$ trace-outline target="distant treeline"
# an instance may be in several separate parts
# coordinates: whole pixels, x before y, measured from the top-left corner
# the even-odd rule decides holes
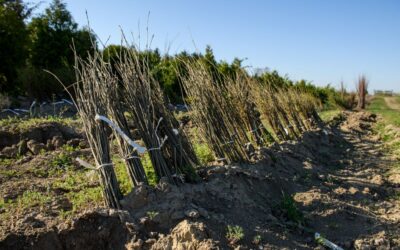
[[[69,85],[75,82],[74,63],[74,52],[84,58],[99,47],[95,36],[88,28],[79,28],[65,4],[60,0],[53,0],[49,7],[39,14],[32,17],[32,13],[36,7],[20,0],[0,0],[0,92],[9,96],[15,96],[22,95],[41,100],[54,98],[54,94],[58,96],[66,95],[60,83],[44,70],[50,71],[57,75],[64,84]],[[183,52],[173,55],[162,55],[158,49],[152,50],[145,50],[139,53],[142,61],[148,65],[152,72],[152,76],[158,81],[172,103],[181,103],[185,97],[180,84],[178,73],[184,74],[184,62],[190,60],[200,60],[210,68],[214,73],[216,85],[225,76],[234,76],[238,70],[245,71],[241,59],[235,58],[231,63],[224,61],[217,61],[214,56],[212,48],[208,46],[204,53],[193,53]],[[261,73],[252,75],[252,77],[276,88],[296,88],[312,94],[326,107],[337,106],[348,108],[353,105],[353,97],[344,91],[338,91],[328,85],[327,87],[318,87],[304,80],[294,82],[287,77],[279,75],[277,71],[266,71]],[[118,45],[110,45],[103,49],[104,59],[112,64],[116,57],[120,56],[124,50],[136,48]],[[114,70],[118,73],[118,69]]]

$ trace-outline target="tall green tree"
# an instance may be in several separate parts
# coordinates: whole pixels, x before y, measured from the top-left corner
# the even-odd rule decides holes
[[[77,54],[84,57],[87,52],[92,50],[96,46],[95,37],[88,29],[78,29],[78,25],[74,20],[65,3],[60,0],[53,0],[49,7],[39,16],[32,18],[32,20],[28,25],[28,30],[30,35],[29,58],[27,66],[20,72],[19,78],[27,95],[41,99],[46,99],[50,97],[54,94],[62,93],[63,88],[55,78],[43,70],[48,70],[56,74],[62,80],[65,85],[69,85],[75,81],[73,69],[74,59],[73,47]]]
[[[71,49],[71,44],[75,34],[77,31],[77,25],[74,21],[70,13],[66,8],[66,4],[59,0],[54,0],[47,9],[46,8],[44,13],[38,17],[33,18],[31,23],[28,26],[31,35],[30,62],[32,66],[46,68],[55,68],[70,65],[73,61],[73,53]]]
[[[17,68],[22,66],[24,64],[28,54],[27,48],[28,38],[28,33],[26,29],[25,21],[30,15],[33,9],[19,0],[0,0],[0,56],[1,60],[0,65],[0,92],[7,92],[13,94],[19,91],[16,84]]]

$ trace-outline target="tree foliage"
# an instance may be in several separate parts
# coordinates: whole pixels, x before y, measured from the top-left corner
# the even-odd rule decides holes
[[[54,0],[44,11],[27,22],[34,8],[20,0],[0,0],[0,56],[2,60],[0,66],[0,92],[5,92],[12,95],[24,94],[34,98],[49,99],[55,94],[63,94],[63,88],[56,79],[43,70],[48,70],[56,74],[64,84],[69,85],[75,81],[75,76],[73,71],[74,57],[74,52],[83,57],[97,48],[95,36],[88,28],[79,28],[63,0]],[[182,90],[178,74],[185,74],[185,62],[194,61],[202,63],[212,75],[215,84],[219,84],[227,77],[233,80],[239,71],[245,74],[249,74],[242,65],[243,59],[235,58],[232,62],[222,61],[217,61],[211,46],[206,46],[204,53],[189,53],[184,51],[174,55],[163,54],[157,49],[153,50],[149,49],[139,52],[139,60],[150,68],[152,75],[159,83],[171,103],[181,103],[186,96]],[[273,89],[288,88],[296,88],[311,94],[320,100],[323,105],[347,106],[349,102],[332,87],[318,87],[304,80],[294,82],[286,76],[282,76],[276,71],[266,70],[258,74],[251,76],[260,83]],[[103,51],[104,60],[111,64],[116,74],[118,74],[115,64],[117,58],[122,55],[126,55],[128,50],[136,50],[134,46],[108,45]]]
[[[11,93],[15,92],[17,88],[15,80],[17,73],[17,68],[23,65],[27,56],[27,52],[28,33],[26,29],[25,20],[30,16],[32,9],[20,0],[0,0],[0,56],[1,60],[0,69],[0,92],[7,92]]]

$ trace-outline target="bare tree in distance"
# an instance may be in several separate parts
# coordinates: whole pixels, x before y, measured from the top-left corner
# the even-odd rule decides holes
[[[358,80],[357,86],[356,86],[358,97],[358,103],[357,108],[360,109],[365,109],[366,99],[368,85],[369,83],[365,75],[361,75]]]

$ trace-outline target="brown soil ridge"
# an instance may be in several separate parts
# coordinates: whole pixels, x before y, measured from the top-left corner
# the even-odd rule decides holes
[[[392,196],[399,191],[399,184],[390,182],[385,175],[393,163],[384,153],[380,140],[371,130],[377,116],[364,112],[344,112],[335,126],[327,124],[326,128],[305,133],[299,141],[290,141],[259,151],[260,160],[257,164],[237,164],[230,166],[211,166],[198,171],[204,181],[194,184],[185,183],[179,186],[170,185],[162,179],[155,188],[140,184],[121,201],[125,210],[98,210],[78,216],[72,223],[64,223],[52,228],[46,228],[48,221],[42,220],[42,229],[34,229],[28,222],[8,231],[0,242],[0,249],[206,249],[228,249],[238,247],[242,249],[314,249],[320,247],[313,238],[316,231],[345,249],[396,249],[400,244],[400,203]],[[227,225],[240,225],[245,236],[232,246],[226,238]],[[293,196],[294,202],[290,201],[289,196]]]

